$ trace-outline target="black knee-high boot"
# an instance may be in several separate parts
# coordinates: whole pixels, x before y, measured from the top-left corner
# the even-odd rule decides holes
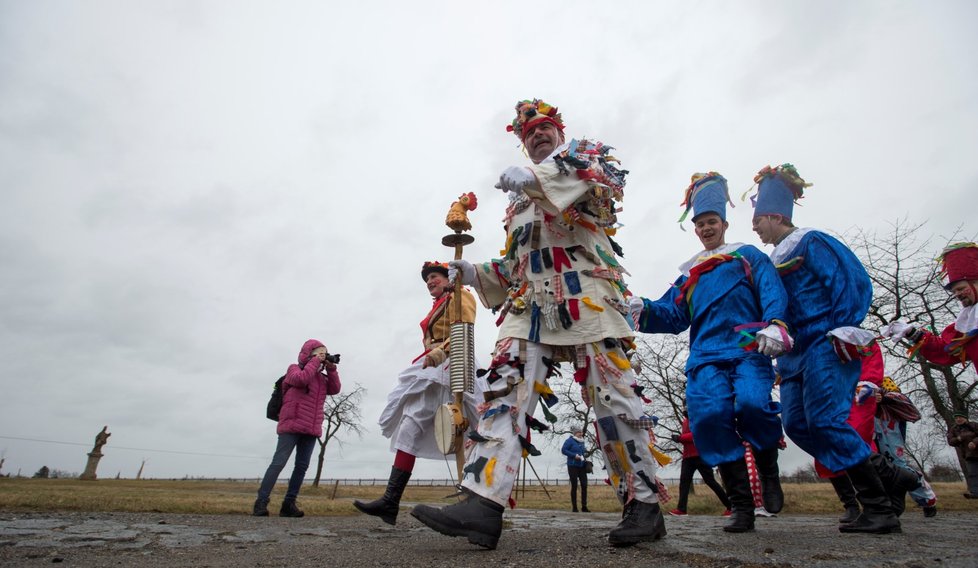
[[[732,513],[728,522],[723,528],[724,531],[737,533],[750,531],[754,530],[754,523],[755,519],[753,495],[751,491],[749,474],[745,460],[741,459],[719,465],[720,475],[729,499],[732,505]]]
[[[919,488],[921,484],[919,475],[904,468],[895,465],[879,453],[873,453],[869,459],[877,472],[891,500],[895,515],[899,517],[905,510],[907,492]]]
[[[388,484],[384,495],[379,499],[369,502],[354,501],[354,506],[363,513],[381,518],[385,523],[394,525],[399,511],[399,503],[404,490],[411,476],[411,472],[404,471],[392,466],[392,468]]]
[[[830,481],[837,495],[844,506],[845,512],[838,520],[842,524],[846,524],[854,522],[858,517],[861,512],[858,501],[856,497],[856,491],[847,475],[844,474],[837,477],[830,478]]]
[[[869,458],[846,470],[852,484],[856,491],[856,497],[864,510],[854,522],[838,526],[841,532],[885,534],[902,532],[899,520],[894,513],[891,500],[871,460]]]

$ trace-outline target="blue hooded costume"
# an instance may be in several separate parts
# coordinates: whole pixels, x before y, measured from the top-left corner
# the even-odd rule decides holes
[[[781,437],[780,405],[772,400],[771,393],[775,378],[770,358],[755,351],[747,351],[737,344],[743,337],[735,328],[744,324],[764,327],[774,321],[786,319],[787,296],[775,269],[768,257],[754,246],[731,242],[715,250],[701,252],[679,267],[682,274],[662,297],[655,301],[643,298],[644,308],[637,324],[638,331],[649,333],[679,333],[690,329],[690,353],[686,364],[687,384],[686,394],[690,426],[702,459],[711,466],[743,459],[744,439],[760,450],[776,448]],[[697,180],[689,188],[686,202],[694,213],[694,220],[704,213],[715,213],[724,219],[727,196],[726,179],[712,173]]]
[[[844,362],[837,353],[829,332],[844,327],[859,327],[868,311],[872,296],[871,281],[860,261],[845,245],[830,235],[812,229],[795,229],[783,238],[771,255],[789,297],[787,320],[792,323],[795,342],[792,351],[778,357],[778,369],[782,377],[780,389],[785,432],[793,442],[833,471],[843,471],[869,458],[870,449],[853,428],[846,423],[862,364],[858,357]],[[794,200],[800,197],[805,184],[791,165],[787,164],[776,169],[766,168],[761,171],[754,216],[778,214],[791,219]]]

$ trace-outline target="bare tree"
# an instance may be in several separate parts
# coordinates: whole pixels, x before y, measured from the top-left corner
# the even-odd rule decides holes
[[[592,408],[585,404],[581,390],[581,385],[573,379],[572,372],[566,373],[562,371],[558,376],[551,377],[548,381],[559,401],[552,410],[553,415],[557,417],[557,421],[550,425],[550,429],[547,435],[551,441],[559,441],[573,433],[576,428],[582,428],[585,438],[585,458],[588,459],[597,449],[597,443],[594,430],[588,427],[593,419]],[[545,404],[542,399],[538,404]]]
[[[657,440],[661,450],[671,453],[681,453],[682,449],[680,445],[670,441],[668,445],[661,445],[675,434],[680,434],[685,403],[686,376],[685,367],[689,354],[689,344],[688,331],[678,335],[661,334],[641,336],[637,338],[637,348],[633,358],[637,358],[642,368],[637,378],[640,386],[644,387],[643,394],[653,401],[649,406],[649,413],[659,417],[659,422],[656,431],[659,435]]]
[[[915,325],[939,332],[956,318],[958,305],[942,287],[935,259],[948,241],[959,239],[960,229],[948,237],[923,236],[925,223],[912,223],[904,218],[890,224],[890,230],[885,233],[857,229],[849,240],[853,250],[861,259],[873,283],[874,296],[865,325],[869,329],[882,326],[901,317]],[[944,432],[953,425],[953,412],[974,407],[978,401],[976,394],[978,382],[973,366],[945,366],[932,364],[919,355],[910,354],[905,347],[886,342],[883,346],[891,376],[908,396],[921,408],[925,423],[940,424]],[[908,452],[916,456],[926,456],[933,460],[922,437],[916,436],[907,441]],[[963,454],[958,450],[959,465],[964,469]],[[941,433],[925,428],[935,438]]]
[[[915,469],[925,473],[935,466],[947,460],[943,458],[948,448],[941,424],[935,420],[930,420],[915,427],[908,425],[905,438],[905,455],[915,465]]]
[[[633,357],[638,359],[641,369],[636,375],[636,385],[642,388],[642,395],[652,401],[643,405],[645,414],[658,417],[657,444],[662,451],[673,453],[682,451],[669,439],[671,434],[678,434],[681,429],[685,384],[684,366],[688,353],[688,337],[686,333],[679,335],[652,335],[640,337],[637,341],[637,349]],[[592,408],[585,404],[581,391],[581,385],[572,380],[572,372],[565,369],[561,374],[550,379],[549,383],[559,401],[552,410],[557,419],[551,426],[548,436],[552,442],[562,439],[573,432],[575,428],[583,427],[585,436],[586,458],[597,452],[597,442],[593,428],[588,428],[594,419]]]
[[[360,409],[360,404],[366,389],[357,383],[355,388],[350,391],[327,397],[324,406],[323,436],[318,441],[320,448],[316,473],[313,486],[318,487],[323,469],[325,450],[328,443],[334,439],[342,446],[343,442],[336,437],[341,429],[353,433],[362,438],[364,431]]]

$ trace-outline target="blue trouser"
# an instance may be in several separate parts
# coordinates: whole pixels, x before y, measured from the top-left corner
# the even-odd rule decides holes
[[[712,466],[741,459],[744,455],[743,439],[760,450],[777,447],[782,435],[781,421],[779,417],[780,405],[770,397],[775,376],[769,359],[759,356],[748,356],[741,359],[703,364],[688,372],[686,392],[688,414],[695,444],[703,461]]]
[[[303,482],[317,438],[313,435],[289,433],[283,433],[278,435],[277,447],[271,463],[265,473],[258,492],[258,499],[265,501],[268,500],[279,475],[287,463],[294,449],[296,453],[294,467],[289,482],[285,500],[295,500]]]
[[[791,440],[831,471],[843,471],[862,462],[870,456],[870,447],[847,422],[862,364],[857,360],[846,363],[841,362],[828,341],[822,339],[815,342],[807,351],[804,371],[800,374],[783,379],[780,387],[784,430]]]

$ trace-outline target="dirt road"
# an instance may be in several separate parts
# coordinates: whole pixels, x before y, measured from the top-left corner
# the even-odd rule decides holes
[[[255,518],[243,515],[186,515],[139,513],[0,513],[0,566],[140,566],[149,568],[179,566],[211,567],[388,566],[436,567],[543,567],[652,566],[659,568],[686,566],[708,567],[797,566],[815,567],[860,566],[970,568],[978,566],[978,549],[974,544],[974,513],[940,513],[936,518],[924,519],[917,510],[909,509],[903,520],[904,534],[883,536],[841,535],[832,516],[783,516],[772,519],[758,519],[755,533],[734,535],[722,532],[723,518],[710,516],[667,517],[668,536],[661,541],[624,549],[609,548],[605,534],[617,521],[617,514],[519,510],[506,512],[506,527],[497,549],[491,552],[468,544],[464,539],[444,537],[422,526],[403,509],[395,528],[368,517]]]

